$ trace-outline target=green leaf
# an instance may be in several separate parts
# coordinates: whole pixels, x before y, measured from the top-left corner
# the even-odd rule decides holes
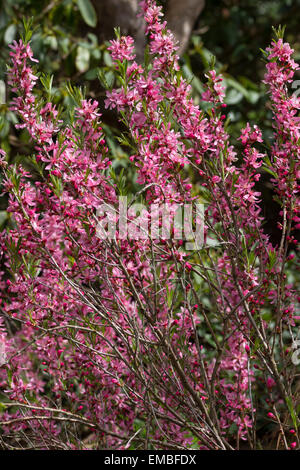
[[[290,397],[286,397],[286,402],[292,419],[294,427],[297,429],[298,427],[298,419],[294,409],[293,403],[291,398]]]
[[[88,49],[81,46],[77,47],[77,52],[75,61],[77,70],[82,73],[86,72],[89,68],[90,60],[90,53]]]
[[[104,70],[99,68],[98,67],[97,73],[99,80],[104,89],[110,90],[112,89],[114,82],[114,74],[112,71],[104,72]]]
[[[277,28],[273,26],[272,29],[274,34],[277,39],[283,39],[286,27],[286,25],[281,26],[280,24],[278,28]]]
[[[243,85],[233,78],[229,77],[226,77],[225,80],[227,87],[231,87],[239,93],[251,103],[254,104],[257,102],[260,96],[258,92],[256,91],[251,90],[247,90]],[[238,98],[237,100],[238,95],[235,96],[238,103]],[[227,103],[230,104],[235,104],[234,102],[232,103]]]
[[[8,219],[8,213],[5,211],[0,211],[0,227],[2,227],[2,226]]]
[[[7,368],[7,377],[9,385],[11,386],[12,380],[12,370]]]
[[[0,413],[5,411],[7,408],[6,404],[1,402],[0,403]]]
[[[41,73],[40,80],[48,95],[48,99],[50,102],[52,91],[53,79],[53,75]]]
[[[98,68],[93,68],[89,70],[88,70],[85,75],[84,78],[88,80],[93,80],[97,78],[98,74]]]
[[[275,251],[270,250],[269,253],[269,259],[268,268],[271,269],[272,269],[275,263],[277,258],[276,253]]]
[[[243,94],[237,90],[232,88],[227,92],[225,101],[226,101],[227,104],[231,105],[239,103],[243,98]]]
[[[24,33],[25,34],[21,35],[23,43],[28,44],[32,36],[33,32],[33,17],[32,17],[27,20],[26,18],[23,18],[23,21]]]
[[[87,25],[91,26],[92,27],[96,27],[97,23],[97,15],[95,10],[90,0],[77,0],[77,4],[83,19]]]
[[[4,36],[4,40],[5,44],[9,44],[15,39],[16,31],[16,25],[14,24],[10,24],[6,30]]]
[[[275,178],[277,178],[277,175],[272,169],[265,165],[264,166],[263,164],[262,169],[271,175]]]

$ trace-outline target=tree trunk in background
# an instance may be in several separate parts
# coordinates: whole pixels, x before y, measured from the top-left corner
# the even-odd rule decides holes
[[[101,42],[115,38],[114,29],[116,27],[120,27],[121,33],[123,35],[130,35],[135,39],[136,43],[137,60],[140,62],[143,60],[145,43],[145,39],[144,32],[145,28],[144,19],[140,17],[138,18],[140,0],[93,0],[93,4],[96,10],[98,17],[98,35],[100,42]]]
[[[178,54],[182,55],[187,47],[190,36],[196,21],[203,9],[205,5],[205,0],[168,0],[167,4],[167,8],[165,18],[168,24],[168,28],[171,30],[179,44],[178,45],[179,47]]]
[[[143,18],[137,18],[140,0],[92,0],[98,16],[98,36],[101,42],[110,39],[114,39],[114,27],[119,26],[123,35],[130,35],[135,38],[136,42],[137,61],[142,61],[144,53],[145,42],[144,31],[145,26]],[[197,19],[203,9],[205,4],[205,0],[168,0],[165,18],[168,23],[168,27],[173,33],[178,43],[180,56],[187,46],[190,35]]]

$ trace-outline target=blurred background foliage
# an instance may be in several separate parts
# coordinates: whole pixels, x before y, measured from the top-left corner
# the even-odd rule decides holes
[[[289,42],[295,50],[295,60],[300,60],[299,0],[262,1],[252,0],[216,0],[208,3],[198,20],[190,42],[190,46],[185,58],[196,75],[207,66],[208,57],[213,53],[216,57],[220,72],[224,75],[227,88],[226,102],[229,106],[230,117],[233,129],[233,136],[237,136],[237,131],[249,121],[263,126],[266,135],[266,131],[270,126],[270,117],[266,105],[267,98],[264,92],[265,88],[261,82],[265,69],[260,51],[268,46],[273,36],[272,27],[276,28],[280,25],[286,25],[285,40]]]
[[[98,16],[97,1],[106,2],[110,0],[0,0],[0,144],[8,153],[10,160],[24,160],[24,156],[30,152],[31,146],[27,131],[16,131],[12,125],[17,119],[9,110],[7,104],[10,98],[5,87],[7,64],[9,60],[9,44],[15,39],[19,39],[23,29],[23,17],[32,18],[34,31],[31,44],[35,56],[39,61],[38,70],[44,74],[53,75],[52,100],[66,108],[72,105],[72,100],[66,86],[68,82],[85,88],[87,96],[98,99],[103,116],[104,128],[114,161],[113,167],[117,175],[124,167],[128,182],[134,190],[134,172],[130,166],[126,148],[120,146],[116,137],[122,130],[116,115],[105,110],[103,103],[105,91],[98,79],[99,68],[109,84],[113,84],[114,75],[111,69],[111,60],[103,40],[103,25],[107,18]],[[300,60],[300,46],[299,15],[300,0],[251,0],[207,0],[199,18],[195,18],[194,28],[187,48],[181,59],[183,73],[191,82],[194,99],[202,106],[200,97],[202,92],[205,72],[209,69],[212,55],[216,56],[216,68],[224,77],[227,89],[226,103],[228,104],[227,112],[230,119],[229,131],[232,136],[234,144],[239,148],[239,131],[247,122],[256,123],[262,128],[267,145],[271,137],[271,113],[268,106],[268,100],[262,80],[264,72],[264,64],[260,50],[268,45],[272,37],[272,26],[286,25],[286,40],[290,42],[295,51],[295,59]],[[278,213],[278,208],[272,197],[272,192],[268,174],[263,174],[258,188],[262,193],[262,206],[267,219],[267,229],[276,242],[279,235],[274,220],[274,213]],[[0,224],[5,223],[5,201],[2,197],[0,201]],[[168,0],[158,2],[166,9]]]

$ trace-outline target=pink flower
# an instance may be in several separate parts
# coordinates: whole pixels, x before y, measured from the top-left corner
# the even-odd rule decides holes
[[[219,183],[221,181],[221,177],[216,175],[215,174],[212,178],[212,181],[215,183]]]
[[[136,112],[138,113],[133,113],[132,118],[132,124],[136,126],[140,127],[144,125],[146,121],[146,117],[144,113],[140,112]]]
[[[125,60],[132,60],[135,58],[135,54],[133,53],[134,49],[134,39],[129,36],[123,36],[119,39],[110,41],[111,46],[107,48],[111,52],[112,58],[115,61],[120,60],[118,61],[122,62]]]
[[[4,150],[0,149],[0,167],[1,167],[5,168],[7,165],[8,164],[6,160],[5,161],[6,152]]]
[[[268,389],[272,389],[275,385],[276,384],[273,378],[269,377],[267,379],[267,383],[266,381]]]

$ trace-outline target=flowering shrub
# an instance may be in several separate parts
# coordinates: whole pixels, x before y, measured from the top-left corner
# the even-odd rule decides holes
[[[35,146],[30,168],[6,165],[4,150],[1,159],[14,227],[0,236],[3,257],[0,350],[1,422],[3,448],[83,449],[87,448],[146,449],[238,449],[244,440],[250,448],[260,448],[260,422],[279,433],[278,445],[292,449],[298,447],[298,416],[299,398],[292,347],[296,332],[296,289],[286,276],[287,265],[294,262],[295,232],[300,223],[297,184],[299,176],[299,99],[289,95],[288,86],[298,65],[292,59],[292,49],[282,40],[282,30],[265,53],[267,71],[264,80],[269,90],[274,119],[274,137],[270,151],[264,151],[262,134],[258,126],[249,124],[241,131],[242,155],[236,153],[227,129],[222,78],[211,69],[202,98],[207,104],[205,113],[190,99],[190,86],[182,77],[172,36],[161,19],[161,8],[152,0],[141,2],[149,41],[143,66],[135,62],[133,39],[118,34],[109,47],[120,87],[107,91],[106,107],[115,108],[128,131],[120,141],[132,150],[130,160],[136,168],[140,190],[130,201],[141,200],[146,208],[139,217],[145,224],[150,220],[150,207],[166,204],[185,206],[197,201],[205,204],[203,221],[204,243],[191,251],[185,249],[184,241],[175,237],[176,227],[172,227],[172,237],[125,237],[116,231],[113,238],[98,237],[99,207],[104,204],[114,208],[118,220],[118,198],[126,193],[123,183],[110,169],[110,157],[102,130],[97,102],[85,99],[79,90],[72,90],[76,107],[66,116],[50,102],[37,97],[35,89],[38,80],[29,43],[21,40],[12,44],[9,84],[15,95],[11,107],[22,119],[16,127],[27,129]],[[271,173],[277,199],[281,206],[282,236],[280,246],[273,246],[264,231],[258,191],[254,190],[262,169]],[[192,187],[196,177],[201,187]]]

